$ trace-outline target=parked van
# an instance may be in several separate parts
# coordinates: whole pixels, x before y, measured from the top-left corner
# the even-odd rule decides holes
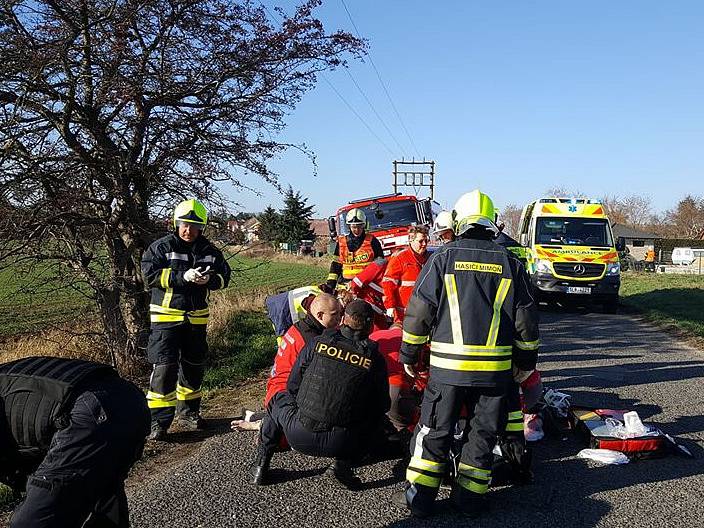
[[[677,247],[673,249],[672,256],[672,260],[673,264],[678,265],[688,265],[694,262],[695,258],[694,249],[687,247]]]

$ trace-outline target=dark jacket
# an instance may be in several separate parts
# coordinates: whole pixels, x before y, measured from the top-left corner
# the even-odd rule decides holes
[[[403,343],[400,355],[401,363],[414,364],[431,335],[431,378],[440,383],[452,385],[493,387],[506,385],[512,378],[512,364],[526,370],[535,368],[538,345],[538,322],[537,311],[523,265],[512,253],[490,240],[463,238],[445,245],[432,255],[420,274],[406,312],[403,329]]]
[[[192,243],[187,243],[179,238],[174,232],[150,244],[142,259],[142,271],[146,285],[151,288],[150,318],[153,325],[158,325],[163,328],[180,325],[187,321],[193,324],[207,324],[209,315],[208,304],[209,291],[227,287],[229,283],[231,270],[220,251],[201,235]],[[213,272],[208,283],[201,286],[184,280],[184,273],[189,269],[199,267],[204,270],[208,265]]]
[[[340,330],[327,330],[307,344],[298,357],[289,377],[287,388],[290,394],[297,400],[302,421],[307,418],[313,430],[323,430],[332,426],[350,427],[380,420],[389,409],[390,404],[386,366],[376,344],[344,325]],[[336,353],[329,353],[334,349]]]

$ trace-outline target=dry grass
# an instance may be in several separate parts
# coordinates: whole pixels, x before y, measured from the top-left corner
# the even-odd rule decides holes
[[[8,338],[0,343],[0,363],[11,361],[29,356],[50,356],[83,359],[107,363],[111,363],[109,355],[100,336],[93,333],[86,333],[85,327],[79,331],[69,328],[64,329],[54,329],[35,335],[24,335],[13,338]]]

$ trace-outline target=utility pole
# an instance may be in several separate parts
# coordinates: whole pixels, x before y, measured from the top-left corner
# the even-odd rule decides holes
[[[435,165],[435,161],[426,161],[425,158],[421,161],[416,161],[414,157],[410,162],[403,159],[399,161],[397,160],[393,161],[393,185],[394,193],[399,193],[399,188],[408,187],[413,187],[416,194],[418,193],[418,188],[426,187],[429,188],[430,199],[434,199],[434,185]]]

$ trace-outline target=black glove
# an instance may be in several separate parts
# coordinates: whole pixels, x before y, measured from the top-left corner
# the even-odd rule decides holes
[[[322,292],[330,294],[334,294],[335,289],[336,285],[336,281],[327,281],[327,282],[320,285],[319,288]]]

